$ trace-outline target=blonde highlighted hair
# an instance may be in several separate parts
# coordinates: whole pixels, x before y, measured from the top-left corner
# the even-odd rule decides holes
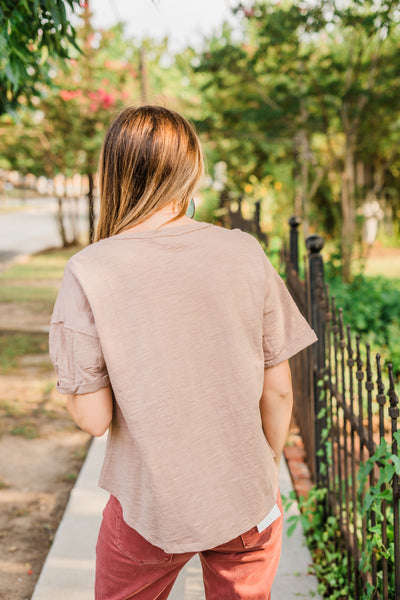
[[[175,203],[179,211],[169,222],[174,221],[185,215],[191,198],[204,169],[203,157],[199,140],[192,125],[177,112],[159,106],[149,105],[136,108],[132,107],[126,108],[114,119],[105,136],[99,164],[100,212],[96,236],[96,241],[119,233],[128,228],[140,223],[170,203]]]

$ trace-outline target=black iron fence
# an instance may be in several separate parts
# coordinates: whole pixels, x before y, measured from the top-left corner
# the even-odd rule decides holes
[[[398,398],[396,394],[393,370],[390,364],[383,368],[380,355],[375,353],[345,324],[341,308],[337,307],[324,280],[324,268],[321,253],[323,238],[311,235],[306,241],[307,251],[304,281],[299,276],[298,241],[299,218],[291,217],[290,246],[284,252],[287,284],[301,311],[310,321],[320,341],[291,359],[294,394],[294,414],[304,442],[309,466],[315,483],[327,490],[326,515],[335,517],[340,533],[336,543],[347,556],[347,577],[354,599],[369,598],[376,600],[400,600],[400,530],[399,519],[400,487],[399,483],[400,463],[399,453],[400,443]]]

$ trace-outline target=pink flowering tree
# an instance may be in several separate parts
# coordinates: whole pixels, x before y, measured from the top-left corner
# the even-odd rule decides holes
[[[68,72],[58,74],[56,80],[59,89],[55,92],[51,91],[40,107],[43,112],[43,124],[47,140],[58,156],[62,158],[64,173],[77,172],[87,175],[89,183],[88,202],[89,232],[89,241],[93,241],[94,231],[94,179],[100,150],[105,131],[114,116],[125,104],[136,102],[139,95],[136,66],[137,60],[137,48],[124,39],[122,26],[117,26],[107,31],[95,32],[87,22],[79,32],[84,54],[70,61]]]
[[[34,103],[34,109],[21,109],[17,123],[12,121],[11,117],[0,119],[0,167],[52,177],[58,173],[68,176],[78,173],[88,176],[89,185],[88,203],[89,225],[89,238],[92,242],[94,231],[94,219],[93,208],[95,177],[101,147],[105,132],[114,116],[125,106],[139,104],[143,102],[160,103],[182,111],[183,103],[193,105],[193,94],[183,83],[182,65],[176,60],[162,60],[166,50],[167,42],[154,43],[150,40],[140,43],[125,38],[122,24],[105,31],[93,30],[88,19],[78,31],[78,43],[82,51],[69,60],[67,70],[53,68],[53,86],[42,90],[41,100]]]

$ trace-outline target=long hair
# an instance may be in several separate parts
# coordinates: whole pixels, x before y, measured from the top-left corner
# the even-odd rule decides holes
[[[105,136],[100,159],[99,172],[100,200],[100,212],[95,241],[120,233],[124,230],[143,221],[173,201],[180,210],[169,222],[175,221],[186,213],[191,198],[204,169],[203,156],[199,140],[192,125],[178,113],[160,106],[149,105],[136,108],[130,107],[126,108],[114,119]]]

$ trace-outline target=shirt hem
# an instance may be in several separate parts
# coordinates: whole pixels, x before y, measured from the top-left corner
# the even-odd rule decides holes
[[[301,336],[295,340],[287,347],[272,359],[264,360],[264,367],[266,368],[274,366],[292,357],[296,354],[310,345],[318,341],[318,339],[314,331],[310,330],[305,333]]]
[[[110,385],[110,380],[108,375],[94,382],[88,383],[77,383],[65,384],[57,382],[56,387],[57,391],[62,394],[73,395],[93,393],[101,389]]]
[[[262,522],[271,511],[277,502],[277,498],[279,494],[279,483],[275,497],[271,497],[270,502],[256,513],[256,518],[249,520],[238,532],[238,529],[233,529],[233,533],[215,538],[206,544],[191,542],[180,544],[176,544],[168,545],[161,541],[156,536],[150,535],[139,525],[129,518],[128,520],[123,512],[123,518],[127,525],[135,530],[148,542],[169,554],[199,553],[207,550],[211,550],[229,542],[246,533]],[[113,491],[113,486],[103,482],[101,475],[98,483],[99,487],[103,489],[116,498],[122,506],[122,504],[117,491]]]

